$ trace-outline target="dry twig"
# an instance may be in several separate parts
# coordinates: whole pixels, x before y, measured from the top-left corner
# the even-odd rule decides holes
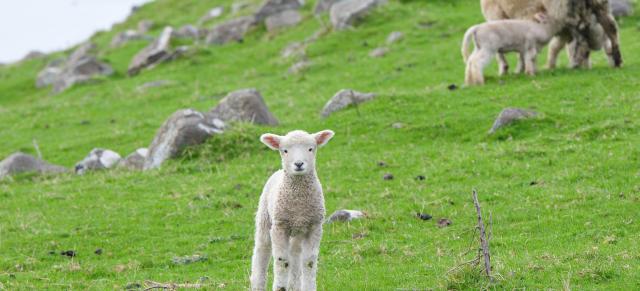
[[[487,238],[487,234],[484,223],[483,224],[482,217],[481,208],[477,196],[477,192],[474,188],[473,193],[472,193],[477,214],[478,222],[478,226],[480,230],[480,235],[481,249],[484,260],[485,272],[490,281],[492,281],[491,273],[490,254],[489,246]]]

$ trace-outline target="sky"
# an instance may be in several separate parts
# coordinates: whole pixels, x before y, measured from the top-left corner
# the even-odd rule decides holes
[[[7,63],[19,60],[31,51],[37,50],[45,53],[64,49],[82,42],[90,37],[96,31],[109,29],[112,24],[124,20],[131,12],[132,6],[142,4],[151,0],[0,0],[0,63]]]

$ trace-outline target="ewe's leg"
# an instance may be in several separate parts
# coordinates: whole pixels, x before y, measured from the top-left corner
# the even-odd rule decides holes
[[[291,238],[290,242],[289,255],[289,268],[287,291],[294,291],[307,290],[305,289],[301,289],[301,257],[302,249],[303,237],[299,235]]]
[[[499,67],[499,75],[502,76],[507,74],[509,66],[504,54],[502,53],[498,53],[497,56],[497,60]]]
[[[285,229],[274,225],[271,230],[270,235],[271,235],[272,249],[274,260],[274,274],[273,291],[285,291],[288,281],[289,253],[289,236]]]
[[[252,267],[250,280],[251,284],[251,290],[258,291],[266,290],[266,286],[267,272],[271,255],[270,223],[268,214],[267,214],[264,206],[260,204],[256,219],[255,244],[252,259]]]
[[[557,62],[557,58],[561,50],[565,47],[566,43],[566,39],[562,37],[558,36],[557,36],[552,39],[552,40],[549,46],[549,48],[547,66],[548,69],[555,69],[556,67]]]
[[[604,50],[607,56],[609,65],[612,67],[615,67],[615,58],[613,54],[612,45],[609,39],[604,39]]]
[[[303,271],[302,290],[307,291],[315,291],[317,287],[316,286],[316,280],[318,265],[319,248],[322,236],[322,225],[317,225],[310,233],[303,243]]]
[[[598,21],[604,30],[607,36],[611,42],[612,58],[613,58],[615,67],[621,67],[623,62],[619,47],[618,28],[617,24],[614,18],[610,13],[608,3],[608,1],[594,1],[594,3],[598,3],[597,7],[594,7],[594,12]]]

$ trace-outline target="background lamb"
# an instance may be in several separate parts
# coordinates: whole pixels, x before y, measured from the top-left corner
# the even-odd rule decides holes
[[[334,135],[333,131],[326,130],[313,134],[297,130],[282,136],[266,134],[261,136],[261,141],[272,149],[280,152],[283,168],[274,173],[267,182],[261,195],[256,218],[255,245],[252,260],[251,290],[266,290],[266,274],[272,252],[274,259],[274,275],[273,290],[316,290],[316,282],[317,262],[325,212],[324,199],[321,185],[317,177],[315,166],[316,149],[327,143]]]

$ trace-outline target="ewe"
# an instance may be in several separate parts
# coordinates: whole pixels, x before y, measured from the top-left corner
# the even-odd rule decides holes
[[[500,73],[506,72],[507,64],[502,53],[515,52],[520,52],[519,72],[525,71],[528,75],[535,75],[537,55],[541,49],[561,28],[558,22],[551,19],[544,13],[539,13],[535,16],[540,23],[527,20],[505,20],[493,21],[473,26],[466,31],[462,44],[462,55],[466,64],[465,83],[471,85],[484,84],[484,78],[483,73],[484,69],[495,55],[498,54]],[[471,38],[475,41],[473,53],[469,56],[469,49]]]
[[[317,262],[322,231],[322,226],[325,214],[324,199],[321,185],[317,177],[315,166],[316,150],[327,143],[334,135],[334,131],[326,130],[313,134],[297,130],[282,136],[266,134],[261,136],[261,141],[273,150],[279,150],[282,161],[282,169],[274,173],[269,179],[263,189],[256,216],[255,246],[252,259],[251,290],[266,290],[266,274],[272,252],[274,259],[274,275],[273,290],[316,290],[316,282]]]

